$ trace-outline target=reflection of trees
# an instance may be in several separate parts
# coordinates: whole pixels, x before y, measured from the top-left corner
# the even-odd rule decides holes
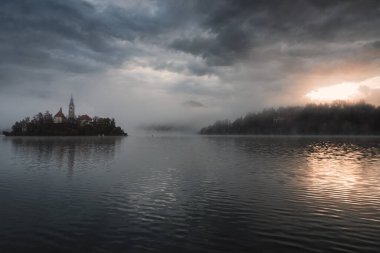
[[[32,168],[35,167],[41,168],[46,167],[66,168],[70,177],[75,169],[75,168],[90,167],[101,162],[113,159],[116,147],[120,144],[124,137],[12,137],[10,139],[16,154],[18,154],[19,160]]]

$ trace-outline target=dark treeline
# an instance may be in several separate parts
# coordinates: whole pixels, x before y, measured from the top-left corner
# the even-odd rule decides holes
[[[28,117],[15,123],[12,127],[12,131],[8,132],[4,131],[3,134],[10,136],[94,136],[98,135],[113,136],[117,136],[128,135],[119,127],[115,125],[115,119],[94,117],[91,121],[83,122],[78,119],[70,119],[58,124],[54,123],[53,116],[47,110],[44,114],[40,112],[31,119]]]
[[[284,134],[337,135],[376,135],[380,134],[380,108],[363,102],[352,104],[344,102],[335,102],[331,104],[309,104],[305,106],[283,107],[276,109],[266,109],[258,113],[250,113],[243,117],[239,118],[232,122],[228,120],[218,121],[211,125],[200,130],[200,134],[273,134]]]

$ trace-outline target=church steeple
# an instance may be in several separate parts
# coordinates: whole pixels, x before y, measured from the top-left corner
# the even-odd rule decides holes
[[[68,118],[71,119],[75,119],[75,107],[73,99],[73,96],[71,95],[70,103],[69,105],[69,109]]]

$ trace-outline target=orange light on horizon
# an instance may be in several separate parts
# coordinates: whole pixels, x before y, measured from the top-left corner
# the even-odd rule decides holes
[[[323,101],[347,100],[355,99],[356,97],[360,95],[360,85],[354,83],[350,83],[346,82],[348,83],[342,83],[326,87],[319,88],[311,91],[305,95],[308,98],[312,100]]]
[[[336,84],[315,89],[307,93],[305,96],[307,98],[314,101],[322,101],[329,102],[339,100],[343,100],[347,101],[358,100],[364,99],[370,95],[371,91],[380,89],[380,76],[376,76],[359,82],[344,82]]]

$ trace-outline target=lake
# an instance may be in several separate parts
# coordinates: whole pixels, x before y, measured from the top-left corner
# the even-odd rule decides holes
[[[279,252],[380,252],[380,137],[314,137],[204,136],[72,137],[0,137],[0,252]]]

